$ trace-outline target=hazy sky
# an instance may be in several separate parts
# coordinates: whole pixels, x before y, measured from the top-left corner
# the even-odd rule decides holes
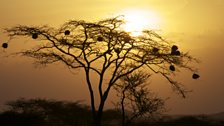
[[[161,96],[165,98],[170,97],[167,102],[167,106],[170,110],[169,112],[175,114],[182,113],[186,114],[209,113],[224,111],[224,74],[223,76],[224,68],[224,43],[224,18],[223,14],[224,10],[224,0],[133,0],[35,0],[0,0],[0,28],[10,27],[18,24],[37,25],[47,24],[55,27],[60,26],[64,22],[71,19],[79,19],[93,21],[107,17],[121,15],[125,12],[131,10],[143,10],[147,13],[155,13],[160,19],[159,24],[160,26],[158,31],[162,33],[169,40],[176,41],[182,50],[187,51],[202,61],[199,65],[201,78],[195,81],[191,79],[191,73],[180,73],[179,80],[189,89],[194,91],[189,94],[187,99],[183,99],[179,96],[173,93],[169,85],[165,80],[159,81],[158,77],[154,76],[151,81],[151,88]],[[21,97],[34,98],[38,97],[65,100],[85,100],[87,104],[89,96],[86,85],[82,84],[85,82],[82,71],[77,71],[74,75],[62,65],[54,65],[41,69],[36,69],[32,63],[32,59],[17,57],[6,58],[4,55],[32,46],[28,40],[22,40],[18,39],[10,42],[9,49],[6,50],[0,49],[0,104],[1,108],[6,101],[15,99]],[[0,30],[0,43],[9,40]],[[111,106],[111,99],[108,99],[108,106]]]

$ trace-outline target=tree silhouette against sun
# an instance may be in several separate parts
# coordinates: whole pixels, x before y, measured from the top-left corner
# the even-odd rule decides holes
[[[176,69],[184,68],[194,73],[192,77],[195,79],[199,78],[196,69],[191,67],[190,64],[198,61],[187,53],[181,52],[176,45],[172,45],[162,37],[153,31],[151,30],[146,30],[142,32],[142,35],[138,36],[132,36],[127,32],[121,29],[121,26],[125,24],[124,20],[119,17],[115,17],[95,22],[78,21],[74,20],[68,21],[58,28],[53,28],[45,25],[43,26],[33,26],[21,25],[5,29],[11,39],[17,36],[28,38],[32,38],[39,42],[39,45],[31,49],[25,51],[21,51],[17,54],[34,58],[37,64],[44,65],[60,62],[69,67],[69,69],[84,69],[86,82],[90,94],[91,102],[91,108],[95,125],[100,126],[104,106],[111,89],[117,81],[123,77],[132,73],[138,70],[142,70],[147,73],[153,74],[160,74],[162,78],[166,78],[176,92],[184,97],[187,91],[182,84],[172,78],[174,77]],[[92,86],[96,83],[91,80],[93,74],[99,78],[97,84],[98,88],[95,92]],[[98,108],[95,104],[96,93],[98,92],[100,99]],[[8,48],[8,43],[3,43],[2,48]]]

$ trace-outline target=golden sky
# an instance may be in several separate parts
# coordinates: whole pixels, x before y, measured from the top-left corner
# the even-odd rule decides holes
[[[176,41],[180,48],[191,53],[202,61],[199,65],[201,77],[198,81],[192,81],[189,74],[185,73],[181,74],[181,80],[188,88],[194,90],[187,99],[182,99],[174,93],[166,82],[158,82],[156,76],[153,80],[151,86],[158,94],[164,97],[172,97],[167,103],[171,113],[210,113],[224,111],[224,91],[223,93],[224,85],[223,77],[224,65],[223,67],[224,59],[223,41],[224,39],[224,1],[222,0],[134,0],[35,0],[0,0],[0,28],[10,27],[18,24],[37,25],[47,24],[55,27],[60,26],[64,22],[71,19],[79,19],[83,20],[94,21],[105,18],[125,14],[134,10],[141,15],[144,13],[148,14],[153,13],[158,19],[157,27],[158,32],[162,33],[169,40]],[[13,51],[19,51],[18,48],[23,48],[30,43],[17,40],[14,44],[10,45],[11,49],[7,50],[0,50],[0,104],[2,105],[5,101],[22,97],[39,97],[63,99],[74,100],[85,100],[89,97],[86,85],[81,85],[85,82],[81,73],[72,74],[62,66],[52,66],[42,69],[35,69],[32,64],[31,60],[24,58],[16,57],[10,58],[6,58],[1,55]],[[2,33],[0,36],[0,43],[8,40]],[[110,98],[108,102],[110,107]]]

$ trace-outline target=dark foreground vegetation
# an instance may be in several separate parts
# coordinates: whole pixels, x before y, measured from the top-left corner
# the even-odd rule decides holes
[[[84,105],[79,102],[74,102],[60,101],[40,99],[18,99],[20,100],[12,101],[7,103],[7,109],[0,113],[0,126],[92,126],[93,122],[91,115],[90,107]],[[205,116],[184,116],[180,117],[174,119],[166,117],[150,121],[150,119],[145,119],[137,120],[129,126],[224,126],[224,121],[218,120],[212,120]],[[102,124],[104,126],[117,126],[121,125],[121,115],[118,111],[114,110],[107,110],[104,112]]]

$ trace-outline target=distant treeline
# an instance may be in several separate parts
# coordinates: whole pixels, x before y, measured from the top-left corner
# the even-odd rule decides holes
[[[58,101],[54,100],[40,99],[20,99],[6,103],[7,107],[7,109],[1,113],[0,114],[0,126],[90,126],[93,124],[92,115],[91,111],[89,106],[82,104],[78,101],[79,102]],[[104,114],[104,119],[103,123],[106,125],[107,122],[109,126],[109,123],[115,119],[118,120],[119,116],[118,112],[114,110],[107,110]]]
[[[58,101],[54,100],[38,99],[19,99],[15,101],[11,101],[7,103],[7,109],[0,113],[0,126],[92,126],[93,122],[90,107],[79,102]],[[224,126],[224,121],[217,121],[211,120],[203,116],[199,117],[190,116],[181,117],[176,119],[165,119],[161,118],[156,120],[146,119],[138,120],[129,125],[131,126]],[[121,125],[121,114],[116,110],[105,110],[103,117],[103,123],[102,121],[103,126],[117,126]]]

